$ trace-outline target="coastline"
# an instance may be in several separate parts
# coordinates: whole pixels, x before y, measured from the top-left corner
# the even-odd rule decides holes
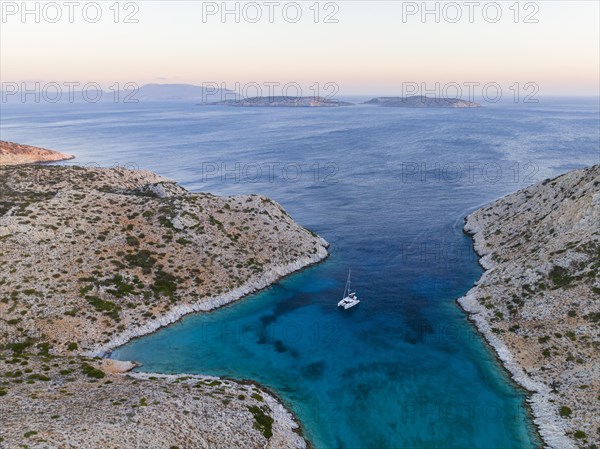
[[[208,300],[200,304],[178,307],[164,316],[153,321],[133,332],[125,332],[114,339],[99,350],[87,355],[93,357],[102,357],[106,360],[111,360],[110,355],[112,351],[132,340],[155,332],[182,319],[189,314],[212,311],[244,299],[248,296],[268,288],[284,278],[324,261],[330,256],[325,249],[329,245],[325,245],[316,255],[309,257],[305,257],[295,262],[282,266],[275,267],[256,280],[250,281],[239,288]],[[273,417],[276,423],[282,428],[291,429],[303,442],[305,446],[297,445],[306,449],[315,449],[311,442],[307,439],[303,425],[299,418],[286,405],[283,399],[275,392],[256,381],[248,379],[237,379],[225,377],[182,373],[171,375],[142,371],[126,372],[120,375],[133,377],[137,379],[147,379],[151,377],[170,379],[192,378],[202,380],[214,380],[227,381],[242,385],[251,385],[263,392],[266,398],[266,402],[274,412]],[[130,361],[132,370],[141,366],[135,361]]]
[[[528,392],[527,404],[544,447],[553,449],[592,448],[600,443],[597,424],[600,359],[598,334],[600,279],[600,232],[597,225],[600,214],[600,165],[593,165],[542,181],[501,198],[477,209],[466,217],[463,231],[470,235],[484,273],[468,292],[456,301],[494,352],[498,360],[516,384]]]
[[[484,252],[485,242],[482,230],[469,220],[475,212],[465,218],[464,232],[472,238],[474,250],[479,257],[478,262],[485,271],[466,294],[455,301],[466,314],[469,320],[495,353],[496,357],[515,383],[527,392],[527,405],[537,432],[546,448],[555,449],[577,449],[577,445],[565,435],[565,430],[562,420],[555,414],[549,387],[543,383],[536,381],[527,375],[523,367],[515,361],[512,353],[503,340],[492,331],[492,327],[485,317],[486,308],[478,301],[477,292],[478,286],[485,284],[489,275],[498,265]]]
[[[142,337],[158,331],[162,328],[174,323],[193,313],[210,312],[244,299],[248,296],[270,287],[282,279],[319,263],[323,261],[329,257],[325,240],[321,239],[324,243],[316,255],[304,257],[293,263],[273,268],[255,280],[250,281],[236,289],[198,304],[177,307],[164,316],[150,322],[134,331],[124,332],[100,348],[82,355],[93,357],[101,357],[105,360],[110,360],[111,352],[133,339]],[[142,380],[146,380],[152,377],[156,378],[174,380],[185,378],[226,381],[241,385],[252,385],[265,395],[265,401],[274,412],[273,417],[276,423],[283,429],[291,429],[303,443],[296,446],[308,449],[314,449],[312,442],[307,439],[303,425],[299,418],[286,406],[285,402],[277,393],[256,381],[249,379],[238,379],[208,375],[179,373],[175,374],[165,374],[143,371],[131,372],[127,371],[120,374]],[[129,361],[131,365],[130,370],[143,366],[134,361]],[[118,361],[124,363],[128,361]]]
[[[75,159],[76,155],[67,154],[43,148],[19,144],[12,142],[4,141],[0,140],[0,167],[5,166],[45,164]]]
[[[127,344],[130,340],[148,335],[180,320],[190,314],[202,312],[209,312],[243,299],[247,296],[256,293],[269,287],[285,277],[319,263],[328,257],[328,253],[325,248],[329,245],[322,239],[323,244],[315,255],[305,256],[292,263],[276,266],[263,273],[258,277],[250,280],[241,286],[233,290],[197,303],[176,306],[167,313],[137,328],[126,330],[112,339],[108,343],[96,346],[93,350],[82,353],[83,356],[110,358],[110,353],[119,347]]]
[[[306,445],[306,449],[314,449],[312,442],[305,437],[305,430],[301,422],[294,413],[287,408],[283,399],[275,392],[269,388],[255,381],[247,379],[239,379],[241,380],[225,377],[220,378],[220,379],[237,383],[243,385],[252,385],[267,395],[271,396],[275,399],[285,412],[290,415],[293,422],[297,427],[293,431],[299,435],[304,441]]]

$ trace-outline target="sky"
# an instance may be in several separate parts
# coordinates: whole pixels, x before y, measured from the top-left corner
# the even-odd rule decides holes
[[[65,2],[1,1],[0,24],[0,81],[4,84],[28,81],[97,83],[104,87],[129,83],[216,83],[231,89],[269,89],[267,83],[273,83],[275,93],[285,85],[297,83],[304,89],[337,90],[344,94],[399,94],[418,86],[420,91],[461,88],[464,92],[472,82],[475,91],[492,82],[506,91],[544,95],[599,95],[600,66],[599,1],[485,2],[407,2],[395,1],[285,2],[202,2],[198,1],[76,2],[74,7]]]

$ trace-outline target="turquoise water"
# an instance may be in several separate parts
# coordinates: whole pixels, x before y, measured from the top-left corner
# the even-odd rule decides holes
[[[286,278],[271,288],[217,311],[189,317],[154,334],[135,340],[114,352],[113,357],[143,362],[142,370],[169,373],[201,373],[258,381],[277,392],[298,417],[316,448],[395,449],[528,449],[538,444],[524,406],[524,394],[513,385],[454,301],[482,274],[469,239],[461,230],[464,216],[476,207],[531,183],[573,168],[598,162],[598,99],[547,99],[537,106],[499,105],[477,110],[394,110],[361,106],[335,110],[251,110],[170,105],[47,107],[16,107],[3,109],[2,138],[76,153],[80,164],[127,165],[150,169],[172,178],[192,190],[221,194],[262,193],[280,202],[296,220],[331,241],[331,257],[323,263]],[[352,267],[354,286],[362,300],[358,308],[343,312],[334,307],[342,294],[348,268]],[[257,175],[251,168],[275,163],[295,170]],[[293,179],[300,166],[302,175]]]

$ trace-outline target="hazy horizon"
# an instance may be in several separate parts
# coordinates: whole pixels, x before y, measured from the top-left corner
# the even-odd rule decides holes
[[[560,2],[522,2],[517,4],[485,2],[470,8],[468,2],[327,2],[307,3],[281,2],[270,10],[266,2],[164,2],[142,1],[100,5],[100,9],[84,2],[70,10],[65,2],[29,2],[25,8],[21,2],[2,2],[0,41],[0,79],[3,84],[24,82],[97,83],[104,88],[128,83],[145,84],[195,84],[212,83],[233,90],[239,85],[255,94],[258,85],[267,96],[267,86],[274,86],[275,92],[287,83],[301,86],[303,95],[312,95],[334,85],[326,94],[353,95],[400,95],[405,85],[420,85],[420,94],[448,88],[452,97],[458,84],[466,93],[466,86],[473,85],[477,95],[486,83],[500,86],[505,96],[517,91],[523,96],[535,92],[537,96],[598,96],[600,71],[598,17],[600,10],[597,2],[573,2],[565,9]]]

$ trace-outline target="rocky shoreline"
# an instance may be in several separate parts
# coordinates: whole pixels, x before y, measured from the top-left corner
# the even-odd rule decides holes
[[[107,343],[88,351],[85,355],[92,357],[107,357],[111,351],[125,344],[131,340],[155,332],[161,328],[177,322],[187,315],[200,312],[208,312],[230,304],[259,291],[267,288],[287,276],[324,260],[328,255],[326,250],[327,242],[323,241],[323,245],[316,254],[304,257],[295,262],[285,265],[274,267],[255,279],[250,280],[242,286],[217,297],[210,298],[200,303],[177,306],[158,318],[147,323],[139,328],[126,330]]]
[[[511,377],[517,384],[528,392],[528,402],[536,428],[547,447],[554,449],[576,449],[576,445],[565,434],[565,429],[553,406],[549,387],[543,383],[534,381],[526,374],[524,370],[514,359],[512,354],[503,341],[492,332],[490,323],[481,314],[485,312],[484,308],[472,294],[468,294],[457,300],[463,310],[469,314],[469,318],[475,325],[480,334],[484,337],[486,341],[495,352],[498,359],[509,373]]]
[[[598,255],[600,204],[600,165],[574,171],[551,180],[547,180],[499,200],[470,214],[465,221],[464,231],[472,236],[481,266],[486,270],[470,291],[457,301],[486,340],[516,383],[529,392],[528,403],[540,435],[547,448],[559,449],[591,448],[600,443],[600,426],[593,424],[600,412],[600,375],[598,318],[600,285],[598,277]]]

